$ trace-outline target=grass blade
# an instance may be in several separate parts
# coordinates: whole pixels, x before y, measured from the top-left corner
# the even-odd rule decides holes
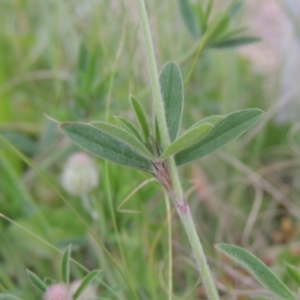
[[[295,300],[295,298],[291,292],[284,284],[268,267],[252,254],[241,248],[233,245],[225,244],[220,244],[215,247],[226,255],[234,260],[235,262],[248,271],[266,288],[273,293],[283,299],[288,300]]]

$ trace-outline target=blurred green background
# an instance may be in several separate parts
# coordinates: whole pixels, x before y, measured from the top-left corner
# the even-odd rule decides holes
[[[65,138],[54,123],[45,118],[44,113],[60,121],[81,121],[104,120],[106,115],[115,124],[114,114],[133,119],[128,99],[130,94],[136,95],[151,116],[152,102],[147,69],[134,1],[105,1],[9,0],[0,3],[0,213],[17,222],[22,228],[0,217],[0,292],[13,294],[21,299],[41,299],[42,295],[31,283],[26,274],[26,269],[30,269],[43,278],[53,278],[59,282],[61,252],[72,242],[72,257],[89,269],[102,269],[98,284],[98,295],[104,299],[131,299],[131,292],[123,278],[81,221],[60,197],[59,192],[75,208],[117,261],[120,268],[130,280],[141,299],[167,299],[168,258],[170,254],[168,246],[168,224],[166,220],[166,206],[159,184],[150,183],[137,192],[123,208],[137,210],[140,214],[131,214],[118,211],[118,206],[147,177],[137,171],[95,160],[100,175],[99,184],[88,196],[92,206],[100,218],[94,220],[83,208],[79,197],[69,195],[61,186],[61,174],[67,158],[78,149]],[[299,19],[300,5],[295,2],[270,0],[260,4],[244,1],[213,1],[212,13],[219,14],[232,4],[238,11],[230,16],[231,29],[247,26],[246,32],[262,39],[258,43],[236,47],[208,47],[201,53],[194,72],[185,89],[184,128],[211,114],[226,114],[239,109],[258,107],[267,112],[261,122],[240,138],[217,152],[179,170],[198,230],[223,299],[270,299],[254,279],[215,252],[214,244],[224,242],[240,245],[251,251],[275,270],[279,277],[296,290],[286,271],[284,261],[300,268],[300,208],[299,197],[300,185],[299,86],[300,28]],[[179,65],[186,80],[201,34],[192,34],[186,25],[180,1],[156,1],[147,1],[147,5],[159,70],[167,60],[175,60]],[[206,299],[199,278],[185,234],[172,205],[173,299]],[[72,264],[71,272],[73,280],[82,278],[86,273]],[[191,1],[190,10],[195,14],[197,5],[207,5],[206,1]]]

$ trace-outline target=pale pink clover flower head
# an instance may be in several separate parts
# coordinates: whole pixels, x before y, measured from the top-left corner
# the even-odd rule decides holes
[[[58,284],[54,284],[48,287],[43,297],[43,300],[71,300],[71,299],[68,287],[65,284],[61,283],[56,283]]]
[[[63,172],[61,178],[61,182],[64,189],[72,195],[77,196],[82,196],[87,194],[98,185],[99,176],[97,168],[95,163],[93,159],[87,154],[83,152],[76,152],[69,157],[64,167]]]

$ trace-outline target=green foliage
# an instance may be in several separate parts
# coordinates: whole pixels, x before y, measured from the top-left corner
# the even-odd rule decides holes
[[[69,245],[65,251],[64,251],[61,264],[61,271],[62,281],[67,285],[69,285],[70,277],[70,267],[71,249],[71,245]]]
[[[299,286],[300,286],[300,273],[299,269],[298,269],[293,266],[289,264],[286,264],[286,268],[288,272],[288,273],[295,283]]]
[[[185,149],[192,146],[198,142],[206,136],[213,126],[211,123],[201,123],[200,125],[194,126],[188,130],[181,136],[178,138],[165,149],[161,155],[161,159],[163,160],[168,157]]]
[[[138,100],[134,97],[131,97],[131,101],[132,107],[134,111],[138,122],[142,130],[145,142],[149,138],[150,134],[149,126],[148,125],[146,115],[141,105]]]
[[[33,272],[29,270],[27,270],[27,273],[30,280],[40,291],[45,292],[47,288],[46,284],[44,283],[42,279],[37,276],[39,275],[37,275]]]
[[[183,88],[183,82],[180,70],[178,66],[173,62],[167,62],[163,68],[160,75],[160,81],[161,91],[163,99],[165,111],[165,115],[170,138],[171,142],[175,140],[179,129],[181,120],[184,101]]]
[[[133,150],[130,145],[120,140],[115,137],[108,134],[87,124],[73,123],[63,123],[59,125],[63,132],[79,146],[93,154],[99,157],[110,161],[116,163],[130,167],[139,169],[147,171],[151,171],[151,166],[149,161],[145,158]]]
[[[292,293],[283,283],[269,268],[253,255],[247,251],[239,247],[231,245],[225,244],[218,244],[216,247],[226,255],[233,259],[237,263],[251,273],[263,286],[282,299],[287,300],[296,300]]]
[[[182,165],[197,159],[214,151],[218,149],[237,137],[243,133],[252,126],[260,119],[262,115],[262,111],[258,109],[247,109],[232,113],[224,117],[209,133],[206,137],[194,145],[176,154],[175,156],[177,165]]]
[[[187,28],[194,38],[205,38],[205,47],[221,48],[236,47],[252,43],[259,42],[259,38],[246,35],[243,35],[244,30],[243,26],[239,28],[235,26],[233,31],[232,26],[237,16],[241,11],[243,6],[242,2],[236,1],[230,2],[223,11],[215,13],[215,17],[211,18],[213,7],[213,0],[208,1],[206,9],[201,1],[196,1],[196,3],[190,4],[188,0],[179,1],[179,6],[182,18]]]
[[[95,278],[96,277],[99,275],[100,271],[101,270],[94,270],[90,272],[83,278],[83,279],[81,283],[75,292],[73,296],[74,300],[76,300],[85,290],[91,283]]]
[[[121,128],[105,122],[97,121],[96,121],[89,123],[94,126],[98,128],[107,134],[113,136],[127,144],[131,146],[133,149],[146,158],[150,160],[154,158],[150,151],[146,148],[144,144],[129,132]]]

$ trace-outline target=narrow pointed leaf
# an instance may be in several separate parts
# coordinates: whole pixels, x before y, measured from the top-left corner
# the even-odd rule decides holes
[[[228,26],[229,22],[229,17],[225,12],[217,15],[215,19],[213,20],[211,24],[209,24],[208,31],[208,43],[210,43],[212,42],[221,36],[226,30]]]
[[[69,284],[70,272],[70,263],[71,249],[71,245],[69,245],[65,251],[64,251],[61,264],[61,271],[62,281],[66,284],[68,285]]]
[[[145,140],[147,140],[150,135],[150,132],[149,127],[147,121],[146,115],[140,103],[136,98],[132,97],[131,98],[131,103],[135,113],[137,119],[143,132]]]
[[[84,149],[97,156],[115,163],[142,170],[148,171],[152,170],[150,162],[145,158],[136,152],[132,150],[130,146],[117,138],[87,124],[67,122],[60,124],[60,127],[65,134],[74,142],[79,146]]]
[[[299,269],[298,269],[293,266],[289,264],[286,264],[286,266],[288,273],[290,276],[299,287],[300,287],[300,273]]]
[[[208,46],[215,48],[223,48],[236,47],[248,44],[255,43],[261,41],[261,39],[256,37],[250,37],[244,36],[246,37],[241,37],[231,38],[224,40],[219,41],[211,44]]]
[[[162,160],[191,146],[198,142],[207,135],[213,126],[213,125],[209,123],[205,123],[197,126],[195,126],[187,131],[180,137],[178,138],[165,149],[162,154],[161,157]]]
[[[90,124],[104,132],[108,134],[117,138],[125,143],[126,143],[134,150],[145,157],[146,158],[151,160],[154,159],[154,158],[150,151],[146,148],[144,144],[129,132],[121,128],[111,124],[105,122],[99,121],[94,121],[90,123]]]
[[[181,165],[192,161],[200,158],[220,148],[243,133],[255,124],[261,117],[263,112],[259,109],[247,109],[239,111],[230,114],[226,116],[214,126],[207,136],[199,142],[192,146],[180,152],[175,155],[176,164]]]
[[[121,123],[130,131],[141,141],[143,140],[139,132],[138,131],[131,122],[124,118],[119,116],[115,116],[116,119]]]
[[[196,23],[191,9],[188,3],[190,1],[186,0],[178,0],[179,2],[179,6],[181,15],[186,26],[188,30],[193,37],[195,37],[197,36]]]
[[[284,284],[266,265],[253,255],[245,250],[239,247],[227,244],[220,244],[215,246],[226,255],[234,260],[238,264],[252,274],[263,286],[276,295],[283,299],[288,300],[295,300],[295,298],[291,292]]]
[[[46,284],[45,284],[41,278],[39,278],[36,274],[29,270],[27,270],[27,273],[31,282],[40,290],[43,292],[45,292],[47,288]]]
[[[80,285],[77,289],[73,296],[74,300],[76,300],[85,290],[93,280],[100,272],[100,270],[96,270],[92,271],[85,276]]]
[[[164,105],[166,119],[169,135],[171,142],[172,142],[176,139],[177,135],[180,125],[182,114],[184,100],[183,87],[183,82],[180,70],[176,63],[172,62],[168,62],[164,66],[160,75],[160,83],[161,89]]]

